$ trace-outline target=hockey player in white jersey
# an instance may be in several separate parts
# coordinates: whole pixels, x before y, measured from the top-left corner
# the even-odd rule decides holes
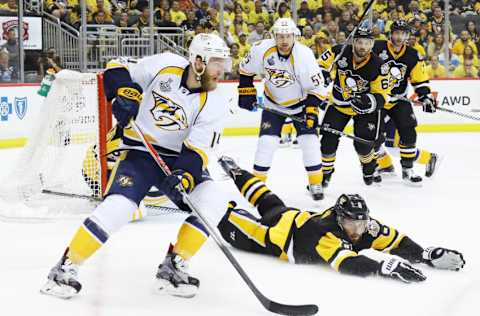
[[[198,206],[214,195],[216,201],[223,201],[216,185],[205,176],[210,152],[219,141],[224,119],[227,115],[227,99],[216,88],[218,81],[230,66],[229,49],[221,38],[212,34],[197,34],[189,47],[189,60],[171,53],[165,53],[144,58],[138,61],[121,59],[110,62],[104,74],[104,83],[107,100],[113,100],[112,111],[119,125],[123,130],[123,151],[110,176],[104,201],[86,218],[74,236],[58,264],[51,269],[47,282],[40,292],[68,299],[82,290],[77,277],[78,267],[101,247],[113,233],[129,222],[138,205],[152,186],[159,188],[182,209],[186,208],[176,187],[180,183],[189,194],[192,202]],[[208,232],[194,215],[187,218],[179,230],[176,243],[170,246],[165,260],[159,265],[156,277],[157,289],[176,296],[193,297],[199,288],[199,280],[189,275],[187,269],[187,262],[199,249],[208,237]],[[139,137],[129,125],[131,118],[136,122],[173,172],[171,176],[165,176],[142,145]],[[222,213],[229,202],[225,196],[225,203],[218,203]],[[209,212],[215,208],[211,205]]]
[[[303,162],[308,175],[309,184],[308,188],[314,200],[319,200],[323,199],[321,159],[317,129],[319,114],[319,108],[323,108],[327,94],[324,84],[324,79],[311,49],[295,40],[300,33],[293,20],[286,18],[280,18],[274,24],[272,30],[274,38],[256,42],[239,66],[240,79],[239,84],[239,106],[250,111],[255,107],[256,99],[256,90],[253,84],[254,75],[261,75],[265,76],[264,87],[264,93],[266,106],[290,115],[302,115],[307,124],[294,123],[297,133],[298,142],[303,154]],[[267,111],[263,111],[253,171],[256,176],[265,181],[273,159],[274,152],[278,148],[281,131],[285,118]]]

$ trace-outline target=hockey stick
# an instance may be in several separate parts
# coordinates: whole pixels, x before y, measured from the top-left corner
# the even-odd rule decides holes
[[[347,44],[357,31],[360,25],[362,24],[363,20],[368,12],[375,1],[376,0],[370,0],[362,14],[359,19],[359,22],[348,36],[344,42],[344,43],[339,53],[335,58],[331,64],[328,70],[328,72],[330,72],[334,66],[337,61],[342,57],[346,48]]]
[[[346,137],[358,142],[361,143],[371,146],[375,144],[375,142],[358,137],[354,135],[348,134],[342,131],[341,131],[328,127],[319,124],[318,127],[319,128],[324,131],[340,136]],[[304,124],[306,124],[305,120],[296,116],[287,114],[277,110],[270,107],[268,107],[263,104],[256,104],[257,107],[267,111],[284,117],[289,118],[293,121]]]
[[[163,215],[167,213],[186,213],[186,212],[178,208],[164,206],[144,205],[148,210],[148,215],[151,216]],[[66,193],[44,189],[43,188],[42,193],[47,194],[65,197],[72,198],[84,199],[88,200],[92,202],[99,203],[103,201],[101,198],[93,196],[70,193]]]
[[[183,202],[197,215],[206,226],[208,231],[216,243],[237,271],[253,293],[266,309],[274,313],[285,315],[315,315],[318,311],[318,306],[314,305],[287,305],[275,302],[264,296],[257,288],[251,280],[222,240],[215,227],[211,225],[204,215],[192,203],[188,195],[180,184],[176,187],[182,195]],[[129,123],[140,137],[143,144],[155,162],[167,176],[172,175],[170,169],[150,143],[149,143],[141,129],[136,124],[132,119]]]

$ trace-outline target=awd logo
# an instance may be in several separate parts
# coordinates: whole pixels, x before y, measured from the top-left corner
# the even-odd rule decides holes
[[[8,115],[12,114],[12,104],[10,103],[8,103],[8,98],[6,97],[1,97],[0,100],[0,121],[8,121]]]

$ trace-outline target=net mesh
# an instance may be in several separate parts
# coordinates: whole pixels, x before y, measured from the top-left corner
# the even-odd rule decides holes
[[[35,218],[74,214],[91,210],[90,204],[95,201],[86,197],[97,198],[101,196],[98,150],[99,118],[98,109],[99,105],[98,96],[97,78],[96,74],[76,72],[65,70],[57,74],[50,91],[43,103],[38,125],[34,127],[26,146],[21,153],[10,173],[0,183],[0,216],[17,218],[28,217]],[[59,194],[73,194],[85,197],[73,200],[67,196],[60,196]]]

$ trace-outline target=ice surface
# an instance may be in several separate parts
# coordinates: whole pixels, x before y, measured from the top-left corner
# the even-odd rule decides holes
[[[425,180],[422,188],[413,188],[403,185],[399,177],[384,180],[382,187],[367,187],[363,185],[359,164],[350,141],[343,138],[336,163],[336,171],[326,192],[326,199],[318,203],[313,202],[305,189],[306,179],[299,149],[283,148],[277,151],[267,185],[290,205],[306,209],[323,209],[331,205],[340,193],[359,193],[365,197],[372,216],[398,228],[423,246],[439,245],[462,251],[467,262],[465,269],[460,272],[439,271],[424,265],[417,265],[429,277],[425,283],[409,285],[376,277],[362,278],[342,275],[323,265],[293,265],[274,258],[232,250],[234,254],[257,285],[269,298],[282,302],[295,304],[314,303],[319,305],[319,315],[478,315],[480,290],[479,226],[480,222],[479,189],[480,134],[419,134],[419,146],[446,156],[437,177]],[[202,280],[199,295],[191,300],[158,295],[152,289],[156,268],[164,256],[169,242],[175,240],[178,227],[185,215],[153,216],[141,222],[129,224],[111,238],[107,244],[79,270],[84,288],[79,296],[67,301],[39,294],[39,289],[45,281],[50,267],[56,263],[80,222],[80,218],[49,221],[0,222],[0,315],[94,315],[111,316],[142,315],[269,315],[257,301],[211,239],[191,262],[191,273]],[[242,167],[251,168],[256,145],[256,137],[225,137],[222,151],[237,158]],[[18,150],[1,150],[0,157],[3,174],[18,154]],[[223,181],[225,189],[231,193],[234,200],[242,201],[231,182]],[[368,250],[367,255],[380,259],[385,256]],[[212,174],[219,176],[218,167],[212,165]],[[423,175],[423,167],[416,167],[417,171]]]

